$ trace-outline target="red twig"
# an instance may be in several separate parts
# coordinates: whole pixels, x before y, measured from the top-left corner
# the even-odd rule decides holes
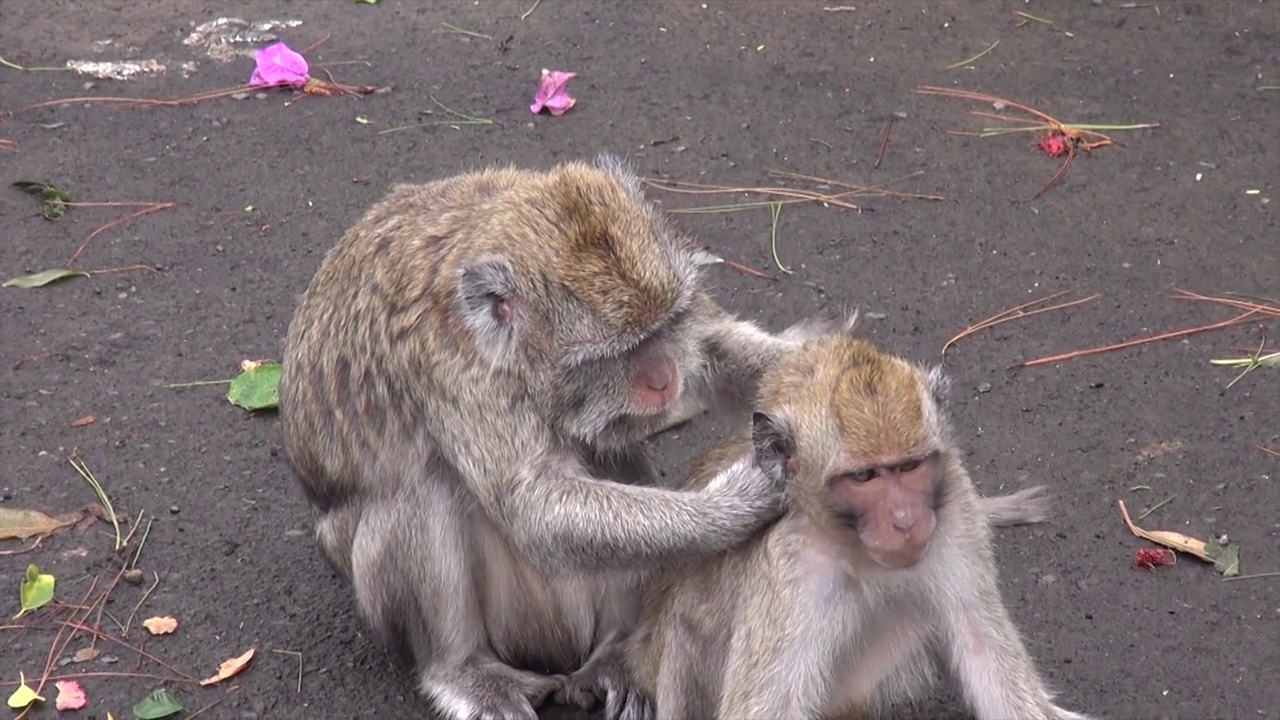
[[[890,116],[886,123],[882,138],[873,168],[877,170],[880,166],[885,155],[890,140],[891,130],[895,120],[895,116]]]
[[[165,209],[174,207],[177,203],[169,202],[154,203],[143,209],[122,217],[118,218],[103,225],[91,233],[67,261],[63,267],[70,268],[78,258],[87,248],[90,243],[96,236],[117,225],[139,217]]]
[[[1063,361],[1096,354],[1127,348],[1144,344],[1186,336],[1206,331],[1224,328],[1244,322],[1259,311],[1254,309],[1234,318],[1216,323],[1161,334],[1105,346],[1068,352],[1024,362],[1012,367],[1029,367]]]
[[[1027,307],[1048,301],[1069,293],[1069,289],[1043,298],[1025,303],[1003,311],[969,327],[959,333],[946,342],[943,347],[941,353],[944,357],[949,348],[961,339],[980,331],[1011,320],[1027,317],[1041,313],[1069,307],[1091,301],[1102,296],[1096,293],[1086,298],[1029,311],[1022,312]]]

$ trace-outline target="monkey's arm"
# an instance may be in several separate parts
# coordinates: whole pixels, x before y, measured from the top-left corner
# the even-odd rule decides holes
[[[531,411],[463,418],[442,407],[435,417],[441,451],[486,512],[509,536],[514,547],[545,564],[578,569],[618,569],[668,563],[678,559],[718,553],[736,545],[781,513],[781,486],[757,470],[749,454],[721,468],[705,487],[695,492],[618,483],[590,476],[574,453],[557,445],[552,434]],[[505,418],[516,418],[513,424],[490,428]]]
[[[965,697],[978,720],[1016,717],[1031,720],[1089,720],[1086,716],[1055,706],[1052,694],[1044,684],[1001,598],[995,561],[988,542],[985,549],[964,543],[951,547],[950,557],[938,557],[938,567],[948,568],[949,575],[931,596],[945,628],[945,657],[963,689]]]
[[[717,718],[783,718],[797,720],[820,717],[824,708],[811,706],[814,698],[823,698],[835,656],[848,635],[843,623],[849,619],[824,604],[804,573],[794,574],[788,563],[775,556],[770,567],[758,556],[746,575],[738,579],[739,607],[733,626]]]

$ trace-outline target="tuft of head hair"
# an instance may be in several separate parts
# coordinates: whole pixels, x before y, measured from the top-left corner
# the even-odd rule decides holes
[[[917,365],[844,332],[807,343],[765,374],[760,391],[765,411],[790,417],[799,446],[808,446],[804,436],[812,432],[816,436],[833,434],[857,456],[867,459],[921,455],[938,448],[940,415],[935,398],[935,381]]]

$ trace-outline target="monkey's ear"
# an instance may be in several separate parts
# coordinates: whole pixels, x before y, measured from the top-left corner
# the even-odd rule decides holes
[[[641,184],[631,163],[627,160],[607,152],[600,152],[595,161],[595,165],[602,170],[612,175],[629,190],[638,194],[642,194]]]
[[[951,380],[944,372],[940,365],[936,365],[928,368],[925,375],[928,388],[936,403],[940,406],[945,405],[949,396],[951,387]]]
[[[794,459],[796,451],[795,441],[788,423],[761,412],[753,412],[752,440],[757,465],[767,476],[776,481],[781,482],[788,480],[794,469]]]
[[[843,325],[842,330],[845,335],[852,336],[856,335],[854,331],[860,316],[860,309],[855,308],[847,318]]]
[[[486,258],[467,264],[462,268],[458,283],[458,295],[468,326],[478,334],[500,333],[503,337],[511,331],[511,325],[514,319],[517,286],[515,274],[511,267],[505,260],[498,258]]]
[[[692,253],[692,257],[693,261],[696,266],[701,266],[719,264],[724,263],[723,259],[706,249],[695,247]]]

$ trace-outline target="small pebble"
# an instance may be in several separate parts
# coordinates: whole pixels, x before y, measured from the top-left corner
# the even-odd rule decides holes
[[[1054,574],[1047,574],[1039,578],[1038,583],[1043,586],[1051,585],[1056,582],[1057,578]]]
[[[175,515],[179,513],[180,512],[180,508],[176,505],[169,507],[169,511],[170,513]]]
[[[141,583],[143,579],[143,572],[137,568],[131,568],[125,572],[123,576],[126,581],[132,584],[137,585]]]
[[[243,92],[239,92],[231,95],[231,98],[235,100],[244,100],[249,98],[249,93]]]
[[[870,320],[882,320],[887,318],[887,314],[879,312],[865,312],[865,317]]]
[[[991,384],[987,382],[982,382],[977,387],[977,391],[980,393],[986,393],[990,392],[992,388]]]
[[[904,120],[908,119],[908,113],[904,111],[893,112],[893,115],[900,120]]]

